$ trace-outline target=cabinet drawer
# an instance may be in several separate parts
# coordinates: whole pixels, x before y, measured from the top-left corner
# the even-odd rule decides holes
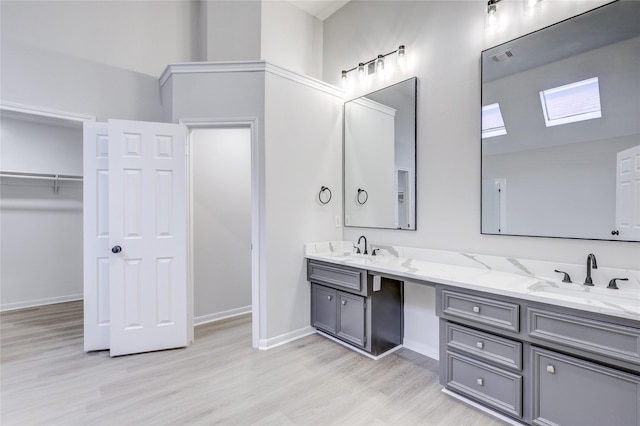
[[[503,338],[455,324],[449,323],[445,323],[445,329],[447,346],[498,364],[507,367],[522,370],[522,343]]]
[[[542,340],[629,362],[640,366],[640,329],[613,324],[591,319],[582,318],[535,308],[527,308],[527,333],[534,340]]]
[[[538,348],[533,347],[531,351],[532,375],[532,407],[533,425],[640,425],[640,377],[624,373],[592,363]]]
[[[446,386],[496,409],[518,418],[522,418],[522,375],[510,373],[463,356],[447,351],[447,370]]]
[[[444,314],[453,317],[460,318],[514,332],[519,332],[520,327],[519,322],[519,305],[471,295],[455,292],[448,290],[442,290],[442,310]]]
[[[308,264],[307,277],[309,281],[316,282],[329,285],[333,287],[342,288],[359,292],[366,290],[366,271],[359,269],[346,267],[309,260]]]

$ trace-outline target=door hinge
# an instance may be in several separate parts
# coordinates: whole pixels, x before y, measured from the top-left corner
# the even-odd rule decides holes
[[[363,303],[364,310],[366,310],[367,306],[366,298]]]
[[[364,336],[363,339],[363,343],[366,347],[367,341],[367,336]]]

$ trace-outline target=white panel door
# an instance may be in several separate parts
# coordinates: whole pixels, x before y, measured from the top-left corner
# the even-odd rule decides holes
[[[636,241],[640,240],[640,145],[618,153],[617,154],[616,193],[616,228],[613,232],[614,238],[624,240],[631,240]]]
[[[109,349],[110,320],[109,305],[109,220],[108,216],[109,186],[109,155],[108,128],[107,123],[84,122],[83,131],[83,173],[84,177],[83,188],[83,205],[84,285],[84,351]]]
[[[187,302],[186,234],[186,126],[175,124],[109,120],[109,224],[110,244],[112,252],[110,266],[110,352],[112,356],[188,346]]]

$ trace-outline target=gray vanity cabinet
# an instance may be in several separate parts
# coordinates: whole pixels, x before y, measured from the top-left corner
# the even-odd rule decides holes
[[[440,336],[441,382],[447,389],[528,424],[539,425],[575,425],[586,426],[621,425],[640,426],[640,324],[633,321],[485,293],[437,285],[437,313],[440,318]]]
[[[640,426],[640,377],[628,374],[590,362],[532,346],[531,351],[532,375],[533,425],[576,425],[587,426],[613,425]]]
[[[366,270],[312,260],[308,260],[307,269],[308,279],[311,283],[311,325],[320,331],[372,354],[377,356],[401,344],[403,336],[403,282],[380,276],[379,285],[374,285],[372,276]]]

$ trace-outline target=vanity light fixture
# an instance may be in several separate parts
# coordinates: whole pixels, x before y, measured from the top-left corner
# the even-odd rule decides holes
[[[498,28],[499,26],[498,3],[502,0],[489,0],[487,4],[487,28]]]
[[[341,71],[341,78],[343,83],[347,81],[347,74],[357,69],[359,77],[363,78],[367,74],[367,70],[371,74],[376,72],[380,72],[384,71],[385,65],[385,58],[391,55],[396,54],[398,62],[403,61],[406,55],[406,50],[405,45],[400,45],[397,49],[385,54],[379,54],[377,57],[365,62],[361,62],[356,66],[350,69],[344,70]]]

